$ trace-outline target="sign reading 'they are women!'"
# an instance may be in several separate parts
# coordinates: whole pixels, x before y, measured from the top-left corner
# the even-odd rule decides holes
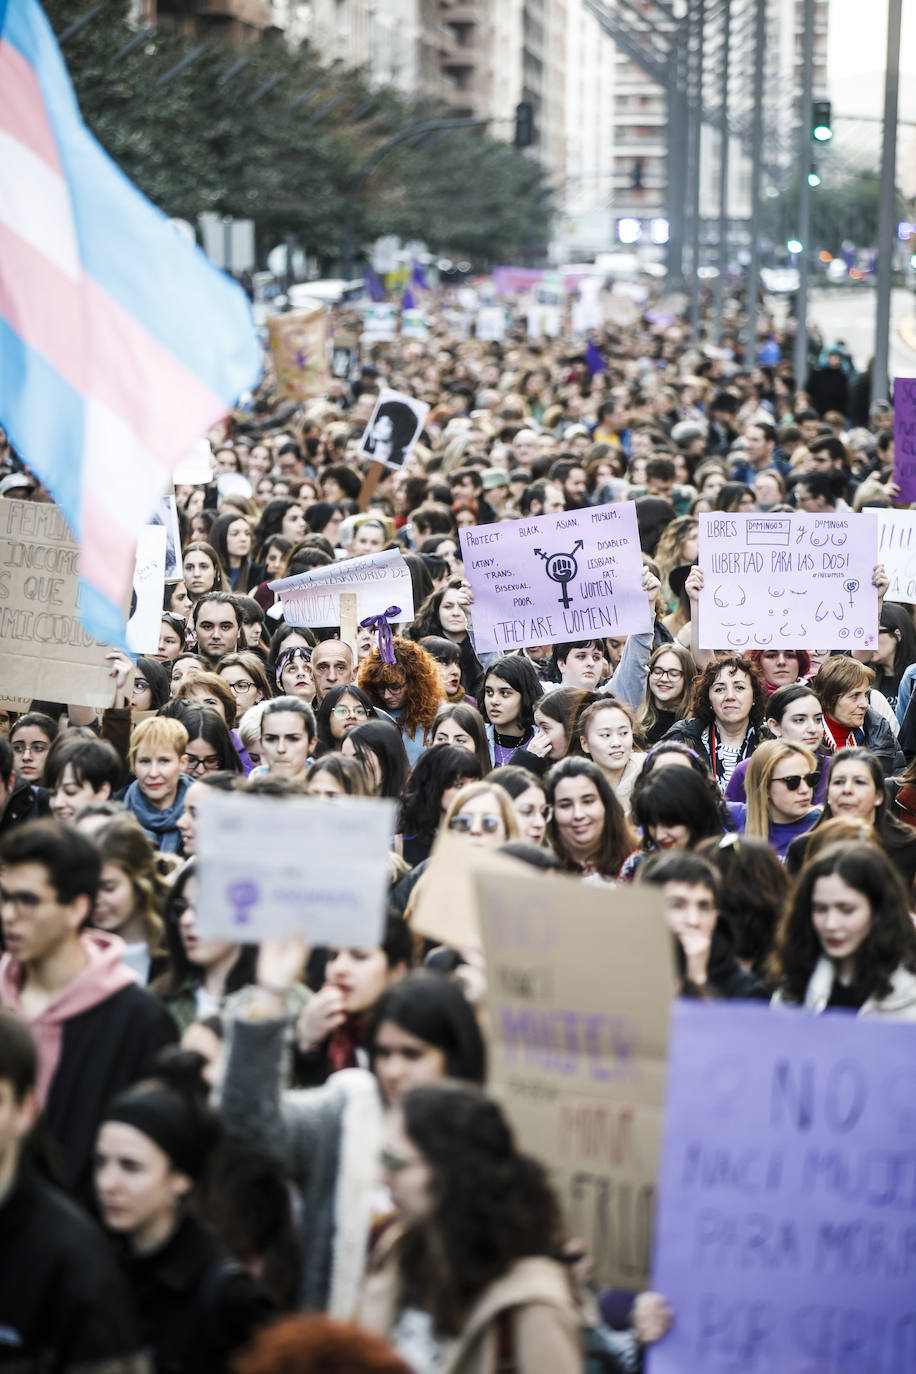
[[[648,601],[642,586],[641,551],[634,502],[625,502],[581,510],[465,528],[460,531],[464,568],[474,594],[472,617],[477,648],[481,651],[509,652],[522,647],[646,632],[652,629]]]

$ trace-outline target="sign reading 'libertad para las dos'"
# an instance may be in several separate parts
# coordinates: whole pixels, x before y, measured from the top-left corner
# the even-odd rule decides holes
[[[582,510],[461,529],[460,536],[465,570],[474,594],[472,616],[477,648],[482,651],[511,651],[520,647],[644,632],[651,628],[648,600],[642,588],[641,550],[634,503],[626,502]]]

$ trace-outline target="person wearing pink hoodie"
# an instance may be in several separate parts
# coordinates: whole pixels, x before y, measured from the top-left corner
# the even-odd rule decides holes
[[[91,1162],[95,1133],[109,1099],[145,1074],[160,1048],[176,1039],[174,1022],[160,1002],[136,984],[135,975],[122,960],[123,942],[115,935],[85,928],[93,908],[102,864],[90,839],[64,823],[41,820],[20,825],[0,839],[0,916],[5,953],[0,961],[0,1004],[14,1009],[28,1022],[39,1048],[37,1093],[49,1130],[59,1146],[65,1186],[81,1197],[91,1197]]]

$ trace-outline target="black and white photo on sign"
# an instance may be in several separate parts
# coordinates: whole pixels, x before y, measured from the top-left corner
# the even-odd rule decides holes
[[[360,442],[359,454],[393,468],[401,467],[419,436],[429,410],[429,405],[404,394],[383,387]]]

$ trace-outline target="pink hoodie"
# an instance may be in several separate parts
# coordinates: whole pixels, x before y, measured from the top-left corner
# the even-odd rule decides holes
[[[56,1000],[39,1016],[28,1021],[38,1046],[38,1075],[37,1092],[40,1103],[44,1105],[59,1061],[65,1022],[106,1000],[120,990],[137,982],[135,973],[122,962],[124,943],[120,936],[96,930],[85,930],[79,938],[88,959],[86,967],[62,989]],[[8,954],[0,958],[0,1004],[21,1012],[20,995],[22,980],[22,965]]]

